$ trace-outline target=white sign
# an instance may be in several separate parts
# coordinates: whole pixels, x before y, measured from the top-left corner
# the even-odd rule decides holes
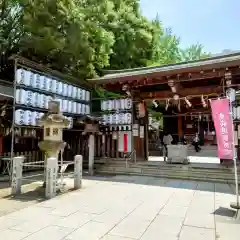
[[[140,138],[144,138],[144,126],[140,126]]]
[[[133,124],[133,136],[139,136],[139,125],[137,124]]]

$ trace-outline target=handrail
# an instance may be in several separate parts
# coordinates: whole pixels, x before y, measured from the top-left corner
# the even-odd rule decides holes
[[[126,169],[128,166],[128,159],[131,159],[132,160],[133,155],[134,157],[134,163],[136,163],[136,151],[134,148],[131,153],[130,153],[128,157],[125,155],[125,159]]]

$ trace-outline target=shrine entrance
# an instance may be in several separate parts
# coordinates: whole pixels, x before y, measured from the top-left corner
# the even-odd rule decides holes
[[[211,110],[209,100],[224,96],[227,88],[235,84],[240,84],[240,53],[233,54],[223,55],[202,60],[181,63],[173,65],[167,65],[156,67],[149,67],[133,69],[113,71],[107,71],[105,76],[95,79],[88,80],[93,84],[100,86],[109,91],[115,92],[120,94],[122,98],[127,98],[132,100],[132,120],[130,125],[132,134],[132,142],[130,151],[132,150],[136,151],[137,161],[149,160],[149,134],[152,130],[149,127],[149,119],[150,113],[149,108],[162,113],[163,117],[163,128],[159,136],[164,132],[168,132],[172,134],[174,144],[178,144],[184,135],[185,139],[190,144],[195,133],[198,132],[201,140],[202,150],[208,147],[216,150],[216,140],[214,126],[211,116]],[[108,123],[105,126],[115,125],[119,124],[115,122]]]

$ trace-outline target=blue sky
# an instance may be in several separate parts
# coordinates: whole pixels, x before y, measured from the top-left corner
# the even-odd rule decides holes
[[[199,0],[201,1],[193,0],[140,0],[143,14],[149,18],[154,18],[158,14],[165,27],[171,27],[174,33],[181,38],[181,45],[184,47],[198,42],[204,45],[205,50],[214,53],[220,53],[223,49],[240,50],[240,0]]]

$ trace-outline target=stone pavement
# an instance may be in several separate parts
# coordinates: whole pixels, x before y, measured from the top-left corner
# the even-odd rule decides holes
[[[133,239],[148,240],[217,240],[237,240],[240,236],[240,225],[233,217],[234,213],[229,207],[230,202],[235,200],[232,186],[225,184],[219,184],[161,179],[149,177],[125,176],[117,176],[113,177],[96,177],[83,180],[84,187],[81,190],[70,192],[50,200],[33,204],[31,206],[12,212],[0,217],[0,238],[5,239],[18,240],[22,239],[27,240],[40,240],[44,239],[53,240],[99,240],[129,240]]]

